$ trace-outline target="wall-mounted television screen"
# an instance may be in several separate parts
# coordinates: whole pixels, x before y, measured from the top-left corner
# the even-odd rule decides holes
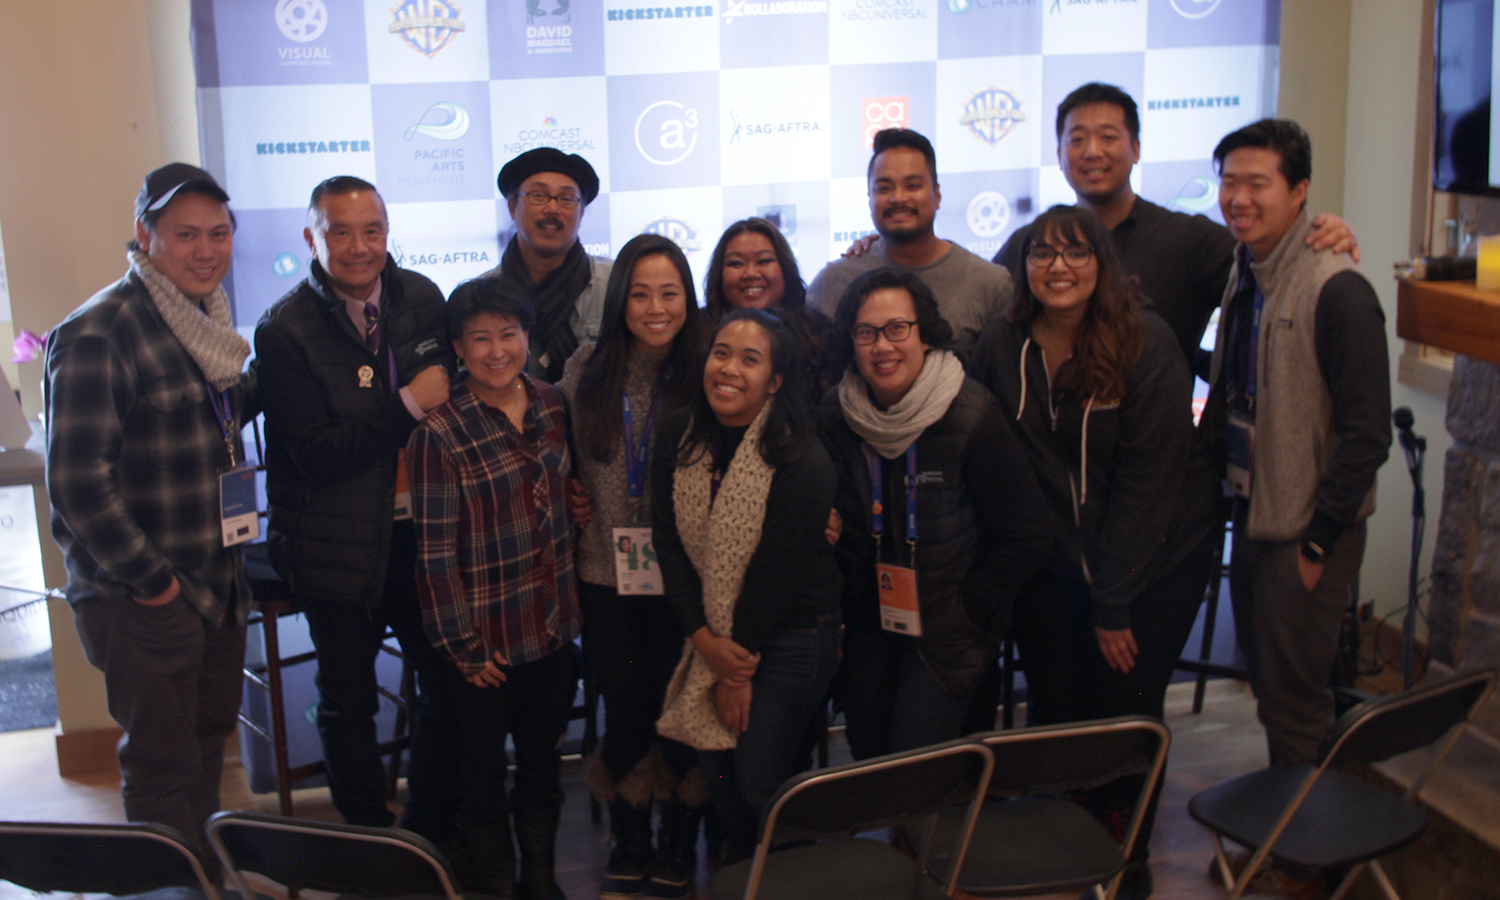
[[[1500,137],[1495,130],[1500,123],[1491,116],[1491,98],[1495,94],[1500,70],[1494,55],[1500,43],[1496,38],[1495,0],[1438,0],[1435,40],[1436,90],[1434,148],[1434,186],[1439,190],[1500,196]]]

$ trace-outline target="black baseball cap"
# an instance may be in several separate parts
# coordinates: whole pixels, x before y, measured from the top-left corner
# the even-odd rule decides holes
[[[497,184],[502,194],[508,198],[512,197],[526,179],[539,172],[556,172],[567,176],[577,183],[585,204],[590,203],[596,198],[599,191],[599,179],[593,167],[582,157],[576,154],[566,154],[553,147],[540,147],[525,152],[512,159],[501,168],[497,178]]]
[[[135,216],[140,218],[149,212],[154,212],[165,207],[179,191],[187,189],[191,192],[202,193],[213,197],[226,204],[231,199],[206,170],[184,163],[176,162],[160,167],[146,176],[135,203]]]

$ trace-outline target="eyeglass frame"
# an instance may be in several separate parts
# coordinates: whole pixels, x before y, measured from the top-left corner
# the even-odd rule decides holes
[[[1097,255],[1093,247],[1087,244],[1072,244],[1061,250],[1049,244],[1043,243],[1036,243],[1027,248],[1025,258],[1028,266],[1045,269],[1050,267],[1057,258],[1061,257],[1068,268],[1076,269],[1086,265]],[[1033,254],[1039,250],[1044,250],[1049,252],[1053,255],[1044,262],[1039,262],[1033,259]],[[1066,256],[1071,251],[1084,251],[1085,257],[1077,262],[1070,262]]]
[[[881,326],[876,326],[865,323],[856,323],[851,330],[851,339],[856,346],[872,346],[879,340],[879,336],[883,336],[892,344],[904,342],[910,338],[912,329],[916,328],[920,323],[915,320],[906,320],[894,319]],[[906,332],[897,338],[887,331],[893,327],[905,327]],[[860,336],[862,329],[868,329],[869,341],[861,341]]]
[[[544,191],[531,190],[520,193],[529,207],[539,209],[544,208],[550,201],[556,201],[560,208],[568,210],[576,209],[584,204],[583,198],[576,194],[551,194]]]

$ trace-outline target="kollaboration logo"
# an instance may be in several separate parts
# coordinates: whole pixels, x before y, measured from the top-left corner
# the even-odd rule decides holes
[[[492,263],[492,258],[488,251],[420,251],[407,255],[399,245],[393,241],[389,252],[398,267],[483,263]]]
[[[461,9],[449,0],[406,0],[392,10],[394,20],[388,27],[389,33],[399,33],[406,45],[430,58],[447,46],[456,34],[466,30],[467,25],[461,20]]]
[[[927,19],[926,9],[919,5],[919,0],[854,0],[852,7],[844,10],[842,14],[845,21],[866,21]]]
[[[994,87],[989,87],[974,94],[965,105],[959,123],[967,128],[973,135],[991,146],[995,146],[1015,129],[1017,124],[1025,120],[1025,116],[1021,109],[1022,103],[1012,92]]]
[[[291,252],[282,252],[275,257],[272,263],[272,272],[276,275],[289,278],[294,277],[300,272],[301,262],[298,256]]]
[[[1229,96],[1189,97],[1158,100],[1148,100],[1147,111],[1240,107],[1240,96]]]
[[[306,141],[267,142],[256,144],[256,155],[286,155],[358,152],[371,152],[371,144],[370,140],[330,140],[324,141],[310,140]]]
[[[503,143],[502,147],[507,155],[512,156],[539,147],[551,147],[570,153],[596,150],[597,146],[592,138],[586,137],[581,126],[563,127],[555,117],[545,117],[540,128],[520,128],[515,133],[516,141]]]
[[[471,121],[468,112],[459,104],[445,101],[433,104],[422,115],[417,122],[406,129],[404,133],[404,139],[409,142],[415,134],[421,134],[442,141],[455,141],[465,136],[469,132]]]
[[[909,100],[908,96],[904,96],[868,97],[861,99],[861,128],[864,149],[872,149],[874,135],[879,131],[890,128],[908,128]]]
[[[697,230],[685,221],[669,216],[663,216],[651,221],[642,227],[641,232],[662,236],[674,242],[685,255],[689,255],[701,249],[702,245],[697,239]]]
[[[972,232],[982,238],[993,238],[1003,233],[1011,218],[1011,207],[1006,198],[998,192],[986,190],[975,195],[969,202],[966,212],[966,218],[968,226]]]
[[[698,6],[634,7],[607,10],[607,21],[634,21],[662,19],[712,17],[714,13],[714,6],[696,5]]]
[[[315,40],[323,34],[328,24],[328,12],[323,0],[279,0],[274,10],[274,20],[281,34],[298,45],[277,47],[280,65],[332,65],[331,53],[327,46],[299,46]]]
[[[1218,182],[1204,175],[1191,179],[1183,185],[1171,203],[1176,206],[1190,212],[1203,213],[1218,208]]]
[[[1189,19],[1202,19],[1214,12],[1223,0],[1171,0],[1172,7],[1180,15]]]
[[[676,165],[690,155],[697,142],[698,113],[696,109],[671,100],[661,100],[647,106],[637,118],[634,129],[634,140],[640,154],[651,163],[662,166]]]
[[[731,144],[740,144],[742,137],[760,137],[780,134],[821,132],[820,123],[813,121],[762,122],[742,125],[735,111],[730,111],[730,117],[733,126],[729,142]]]
[[[730,0],[722,15],[722,19],[726,25],[731,24],[736,18],[747,17],[804,14],[826,14],[828,10],[827,0]]]

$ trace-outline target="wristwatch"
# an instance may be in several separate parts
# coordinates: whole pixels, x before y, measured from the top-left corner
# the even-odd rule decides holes
[[[1313,541],[1309,539],[1304,539],[1300,545],[1300,551],[1303,557],[1315,564],[1319,564],[1323,563],[1326,556],[1326,552],[1323,548]]]

